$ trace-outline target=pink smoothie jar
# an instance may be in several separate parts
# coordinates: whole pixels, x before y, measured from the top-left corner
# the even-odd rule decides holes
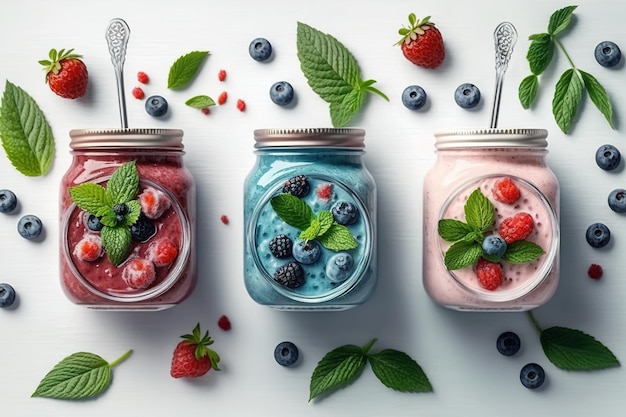
[[[424,179],[423,200],[423,284],[428,295],[436,302],[448,308],[465,311],[522,311],[532,309],[546,303],[557,290],[559,278],[559,183],[546,162],[548,131],[541,129],[494,129],[467,129],[444,131],[435,134],[436,162]]]
[[[174,306],[188,297],[196,284],[195,229],[196,192],[193,178],[183,161],[183,131],[176,129],[124,129],[82,130],[70,130],[73,160],[60,185],[60,265],[61,285],[66,296],[74,303],[95,310],[135,310],[140,311],[163,310]]]

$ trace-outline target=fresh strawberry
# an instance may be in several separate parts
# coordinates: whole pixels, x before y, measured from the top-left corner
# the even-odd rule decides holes
[[[146,187],[138,197],[141,207],[142,212],[150,219],[157,219],[162,216],[164,212],[170,208],[171,204],[169,199],[163,192],[152,187]]]
[[[403,27],[397,32],[403,37],[395,45],[400,45],[403,53],[406,58],[413,63],[419,66],[433,69],[441,65],[445,58],[445,49],[441,33],[430,20],[430,15],[419,21],[412,12],[409,16],[409,27]]]
[[[220,360],[219,354],[207,347],[214,343],[210,336],[208,331],[202,336],[199,323],[194,328],[191,334],[186,334],[182,336],[183,341],[179,342],[174,351],[172,360],[170,373],[172,377],[177,378],[185,377],[188,378],[194,378],[202,376],[208,373],[211,368],[217,371],[221,370],[217,367]]]
[[[529,213],[521,212],[511,217],[504,219],[500,225],[499,230],[500,236],[504,239],[507,244],[526,239],[532,232],[534,228],[534,222],[532,217]]]
[[[477,276],[479,284],[484,288],[490,291],[494,291],[502,284],[503,280],[503,272],[501,266],[497,263],[489,261],[483,258],[480,258],[477,263],[475,269]]]
[[[53,92],[63,98],[74,99],[80,98],[86,94],[88,83],[88,74],[87,67],[81,59],[81,55],[72,53],[73,49],[56,51],[56,49],[51,49],[49,53],[49,60],[42,60],[38,62],[45,67],[46,75],[46,81]]]
[[[122,272],[122,278],[130,288],[137,289],[146,289],[156,280],[156,271],[153,262],[149,260],[141,258],[134,258],[127,263]]]
[[[152,242],[149,246],[147,252],[147,259],[151,260],[156,267],[160,267],[167,266],[173,263],[176,258],[178,254],[178,249],[176,245],[169,239],[162,239]]]
[[[516,202],[520,197],[520,190],[513,182],[510,177],[506,177],[496,181],[493,188],[492,192],[494,197],[497,201],[502,202],[506,204],[512,204]]]

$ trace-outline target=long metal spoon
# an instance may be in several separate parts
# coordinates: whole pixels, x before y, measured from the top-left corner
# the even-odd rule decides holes
[[[117,82],[117,89],[121,122],[122,128],[127,128],[128,126],[124,89],[123,70],[128,40],[130,35],[130,31],[129,27],[125,21],[119,18],[116,18],[110,21],[105,34],[111,58],[115,71]]]
[[[495,56],[496,66],[496,89],[490,125],[491,128],[496,128],[497,126],[503,82],[504,76],[515,44],[517,40],[517,32],[514,26],[508,22],[504,22],[498,25],[494,33],[495,46],[496,52]]]

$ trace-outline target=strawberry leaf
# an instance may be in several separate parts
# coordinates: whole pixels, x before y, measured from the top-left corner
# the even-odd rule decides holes
[[[619,361],[609,349],[593,337],[581,331],[557,326],[543,330],[540,335],[540,339],[543,350],[549,360],[556,366],[561,369],[575,371],[583,371],[596,370],[620,366]]]
[[[562,74],[555,87],[554,97],[552,101],[553,113],[556,122],[563,133],[568,133],[581,101],[584,87],[580,74],[576,69],[570,68]]]

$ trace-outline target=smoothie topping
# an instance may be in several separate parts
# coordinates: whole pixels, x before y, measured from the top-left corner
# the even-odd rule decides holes
[[[402,27],[398,32],[402,37],[395,45],[400,45],[403,55],[411,62],[421,67],[433,69],[439,67],[445,59],[445,50],[442,36],[440,32],[430,20],[430,15],[421,20],[417,19],[415,13],[410,13],[408,17],[410,26],[406,27]]]
[[[186,334],[181,336],[183,340],[178,343],[174,350],[171,365],[170,373],[173,378],[196,378],[207,374],[211,368],[218,372],[220,369],[218,365],[220,358],[218,354],[213,350],[208,347],[214,343],[207,330],[203,335],[200,328],[199,322],[190,334]]]

